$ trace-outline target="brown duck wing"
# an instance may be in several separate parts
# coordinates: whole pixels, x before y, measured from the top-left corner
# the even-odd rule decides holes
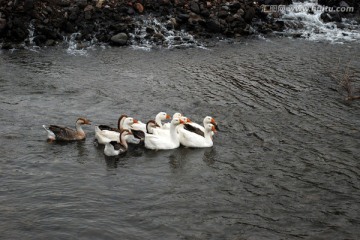
[[[76,130],[66,127],[54,125],[50,125],[49,128],[55,135],[57,140],[76,140]]]
[[[188,130],[189,131],[197,134],[203,137],[204,137],[204,132],[200,129],[189,124],[184,124],[184,129]]]

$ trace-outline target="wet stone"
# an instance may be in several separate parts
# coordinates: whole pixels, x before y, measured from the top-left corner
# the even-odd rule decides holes
[[[128,37],[126,33],[120,33],[118,34],[117,34],[111,37],[111,41],[116,45],[120,45],[121,46],[126,45],[128,40]]]

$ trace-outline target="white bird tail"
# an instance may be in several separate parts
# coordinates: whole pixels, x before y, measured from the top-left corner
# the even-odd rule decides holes
[[[42,125],[42,127],[46,130],[48,135],[47,138],[51,140],[55,140],[56,138],[55,134],[47,127],[45,126],[47,125]]]

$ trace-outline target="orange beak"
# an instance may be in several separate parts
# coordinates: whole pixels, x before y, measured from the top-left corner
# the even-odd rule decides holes
[[[180,124],[185,124],[185,122],[184,121],[180,119]]]
[[[211,126],[213,127],[211,128],[214,133],[218,132],[216,131],[215,126]]]
[[[138,123],[138,120],[137,119],[133,119],[133,123]]]
[[[166,116],[166,119],[171,119],[171,117],[168,113]]]
[[[214,118],[212,118],[211,121],[212,124],[216,125],[216,123]]]
[[[187,118],[187,122],[190,123],[192,122],[190,118]]]

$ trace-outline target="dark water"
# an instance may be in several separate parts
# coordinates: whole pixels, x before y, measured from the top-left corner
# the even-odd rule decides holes
[[[270,41],[252,40],[230,45],[223,44],[208,50],[196,49],[140,51],[117,48],[89,52],[88,56],[70,56],[62,49],[49,49],[36,53],[29,51],[1,52],[0,57],[0,134],[0,227],[1,239],[360,239],[360,233],[360,156],[360,101],[347,104],[336,90],[337,84],[328,77],[340,60],[340,68],[349,65],[358,80],[360,75],[359,44],[334,45],[297,40],[275,39]],[[207,115],[211,115],[219,122],[221,130],[216,136],[214,147],[210,149],[181,149],[155,152],[133,147],[121,160],[105,159],[102,151],[93,145],[93,126],[85,128],[89,138],[84,142],[64,144],[48,144],[41,124],[62,124],[72,126],[78,116],[87,116],[96,124],[115,124],[119,115],[125,113],[146,121],[160,111],[171,113],[179,111],[199,122]]]

